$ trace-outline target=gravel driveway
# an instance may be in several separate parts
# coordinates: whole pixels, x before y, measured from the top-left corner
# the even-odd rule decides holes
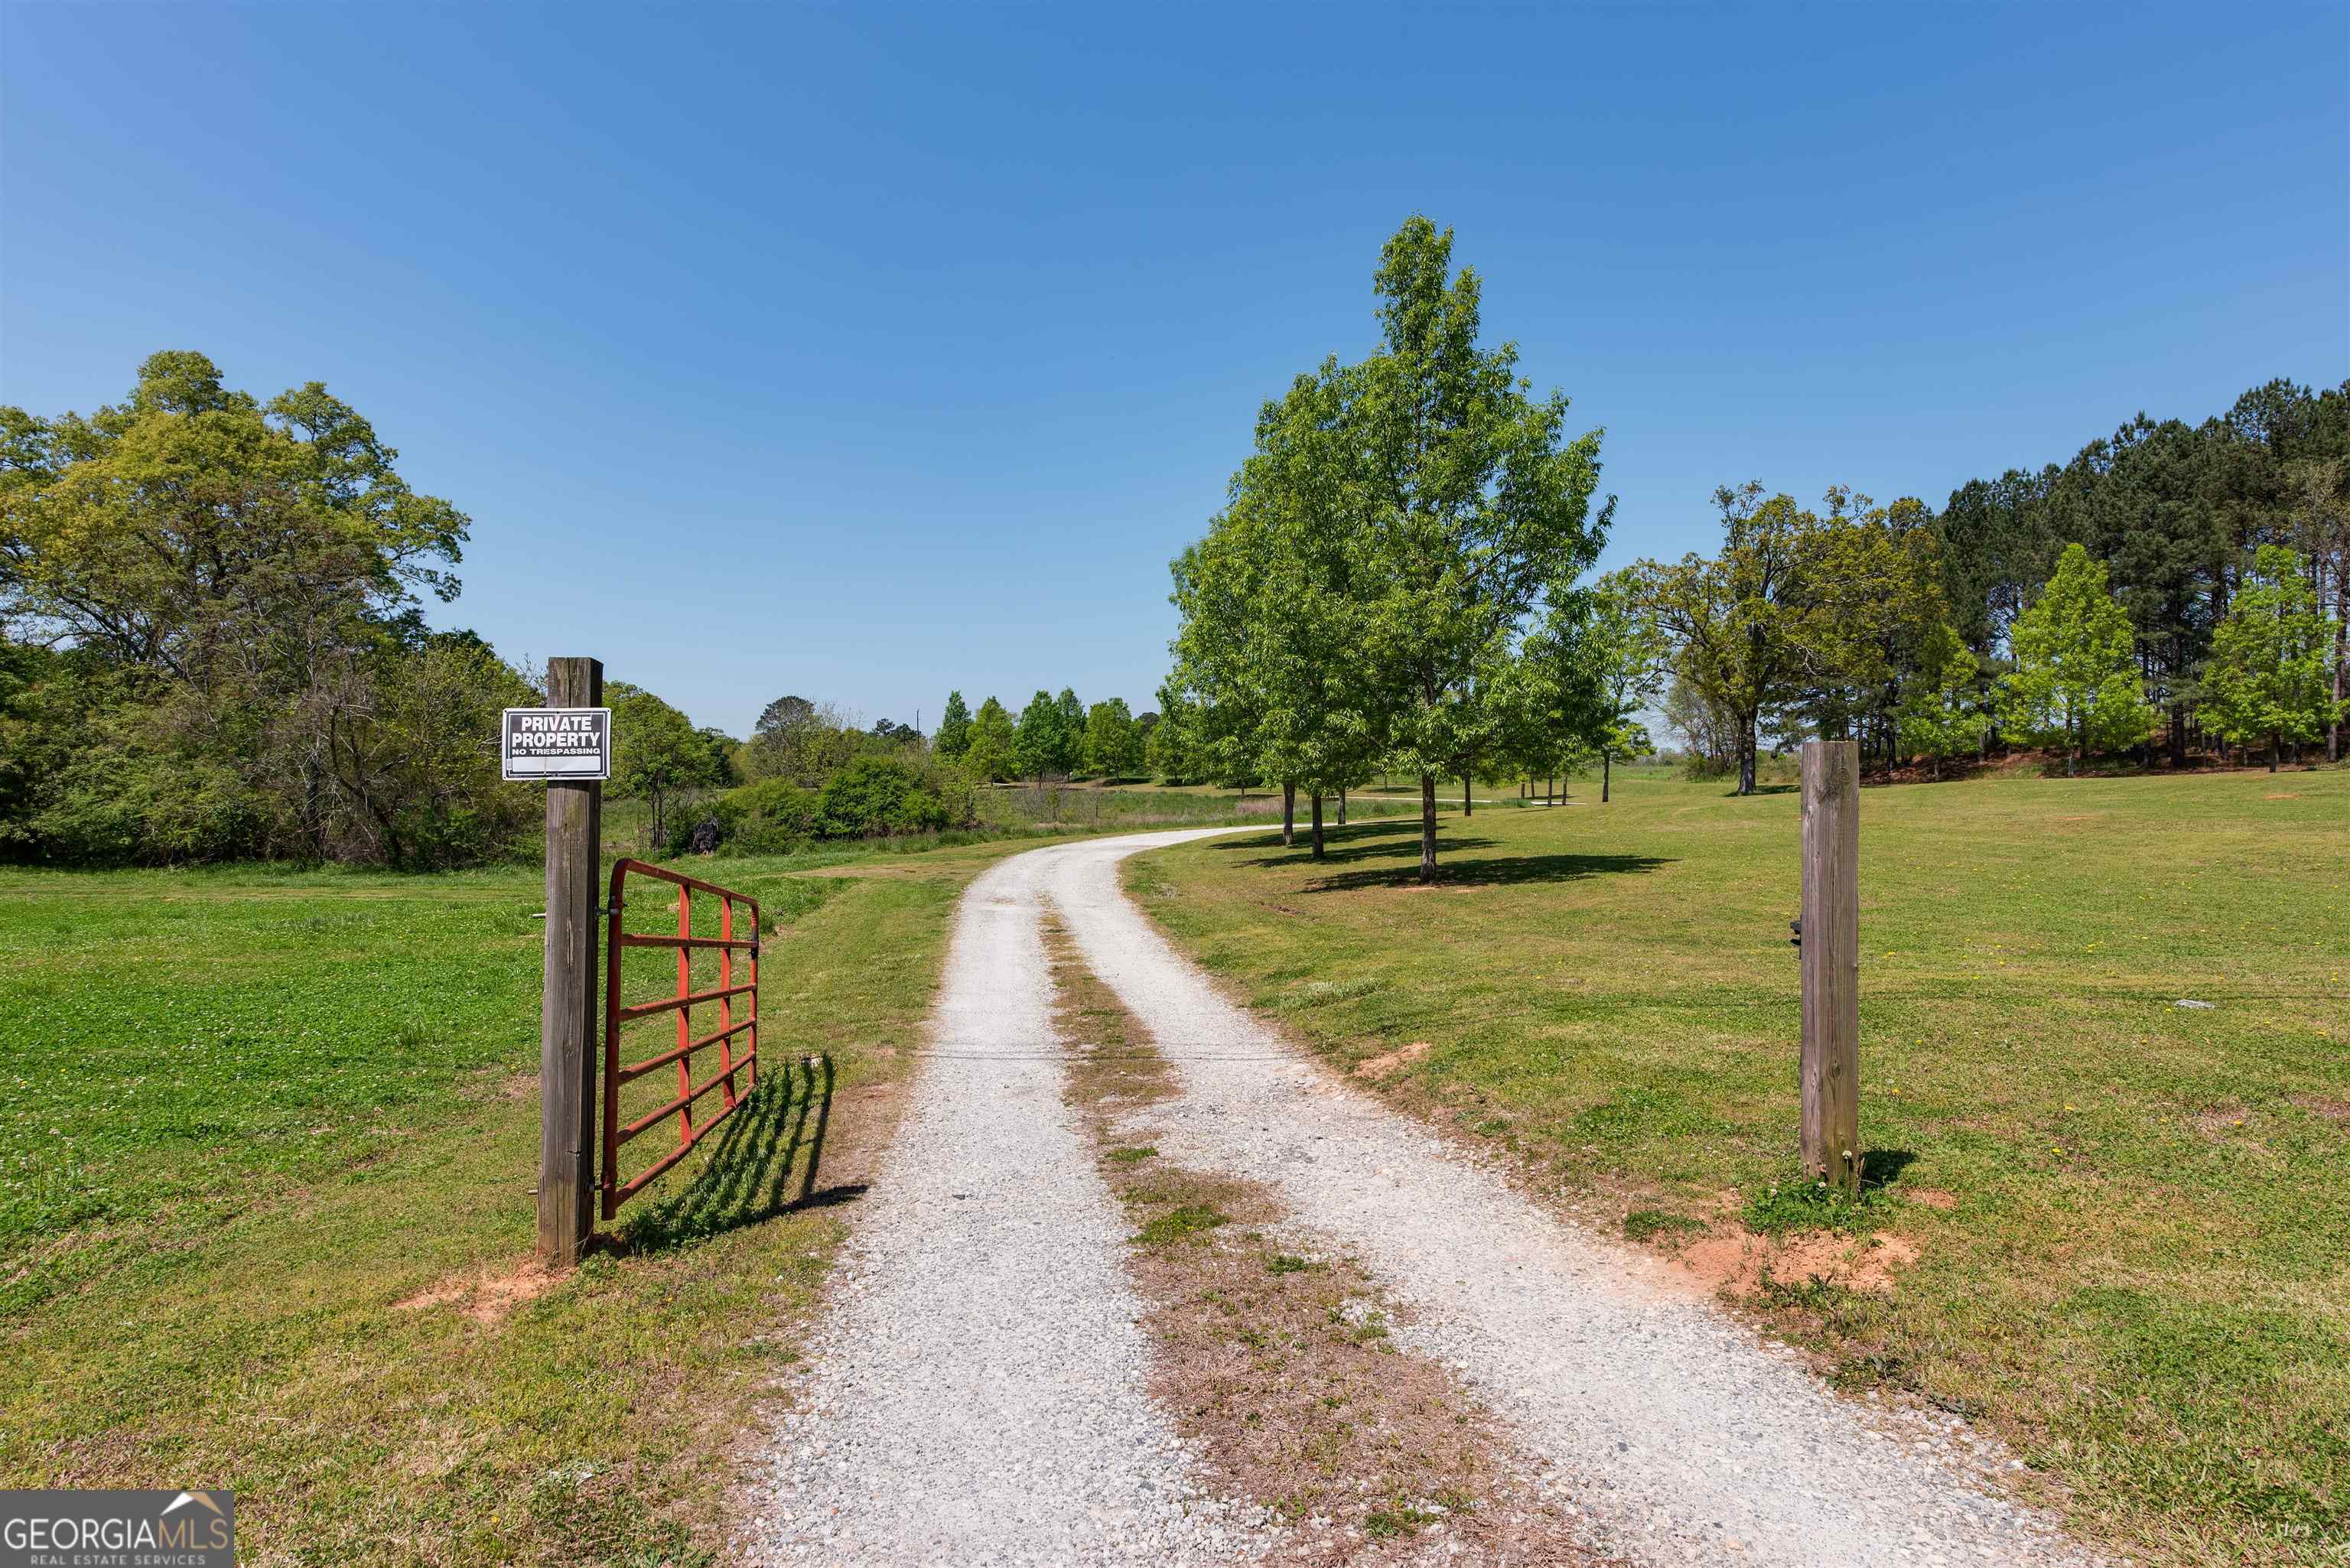
[[[1956,1421],[1872,1413],[1826,1392],[1793,1355],[1759,1346],[1751,1330],[1665,1286],[1661,1264],[1563,1222],[1514,1191],[1501,1175],[1287,1047],[1177,954],[1118,886],[1118,862],[1132,853],[1202,836],[1174,832],[1075,844],[1033,853],[1042,884],[1091,967],[1150,1030],[1179,1072],[1182,1094],[1147,1114],[1156,1144],[1173,1160],[1273,1184],[1300,1223],[1352,1245],[1397,1299],[1419,1309],[1403,1342],[1451,1363],[1492,1406],[1520,1423],[1522,1440],[1565,1468],[1576,1502],[1597,1517],[1610,1548],[1641,1562],[1804,1565],[1994,1563],[2017,1566],[2085,1563],[2045,1520],[1983,1490],[1975,1475],[2003,1459]]]
[[[1514,1191],[1501,1175],[1304,1058],[1230,1002],[1168,944],[1117,885],[1119,859],[1225,829],[1146,834],[1053,846],[1010,858],[975,881],[960,909],[927,1062],[816,1342],[801,1408],[780,1435],[768,1554],[773,1560],[883,1564],[1196,1563],[1243,1560],[1268,1544],[1264,1527],[1200,1494],[1190,1456],[1149,1397],[1141,1310],[1121,1271],[1123,1228],[1062,1091],[1040,921],[1050,902],[1093,967],[1176,1062],[1181,1093],[1145,1115],[1170,1159],[1273,1185],[1298,1223],[1350,1245],[1416,1318],[1398,1337],[1450,1365],[1516,1427],[1521,1443],[1555,1461],[1607,1549],[1646,1564],[1999,1564],[2027,1568],[2085,1563],[2043,1520],[1986,1490],[1979,1475],[2003,1458],[1957,1423],[1869,1411],[1827,1394],[1790,1353],[1758,1346],[1751,1330],[1665,1286],[1661,1264],[1564,1223]]]
[[[860,1566],[1229,1563],[1247,1556],[1258,1532],[1198,1491],[1190,1460],[1170,1425],[1146,1397],[1148,1346],[1122,1264],[1126,1231],[1074,1112],[1064,1103],[1035,881],[1045,864],[1033,853],[1003,862],[975,880],[961,904],[931,1029],[932,1050],[829,1293],[830,1307],[809,1349],[811,1372],[777,1439],[765,1540],[752,1544],[754,1560]]]

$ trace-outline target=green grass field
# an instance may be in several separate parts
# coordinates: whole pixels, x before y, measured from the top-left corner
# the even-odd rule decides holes
[[[1898,1388],[1986,1422],[2009,1439],[2082,1529],[2171,1563],[2341,1563],[2350,1557],[2350,769],[2168,779],[2001,780],[1868,790],[1863,796],[1863,1139],[1882,1189],[1859,1216],[1919,1249],[1889,1298],[1784,1279],[1749,1303],[1829,1358],[1846,1389]],[[1446,817],[1439,886],[1417,888],[1414,824],[1375,821],[1338,834],[1324,864],[1263,836],[1219,839],[1138,857],[1128,874],[1145,905],[1217,974],[1344,1064],[1425,1041],[1433,1048],[1388,1085],[1399,1100],[1508,1147],[1588,1213],[1617,1206],[1659,1242],[1742,1225],[1731,1187],[1762,1224],[1802,1223],[1768,1189],[1794,1176],[1798,969],[1786,928],[1798,899],[1797,798],[1788,790],[1744,799],[1647,771],[1619,774],[1610,806],[1586,780],[1574,806]]]
[[[1006,845],[910,855],[845,851],[726,865],[723,876],[764,900],[763,1085],[712,1142],[622,1212],[623,1253],[598,1257],[546,1293],[529,1296],[536,1154],[540,888],[536,869],[416,877],[257,869],[104,874],[0,873],[0,1486],[234,1486],[246,1561],[263,1563],[699,1562],[718,1538],[730,1444],[791,1345],[793,1316],[812,1299],[854,1196],[807,1159],[824,1126],[793,1056],[824,1051],[836,1064],[833,1145],[855,1131],[855,1106],[898,1070],[927,1010],[954,897]],[[631,994],[660,994],[667,981],[633,955]],[[655,895],[640,929],[672,921]]]

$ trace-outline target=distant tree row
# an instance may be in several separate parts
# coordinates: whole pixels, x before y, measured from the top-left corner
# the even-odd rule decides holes
[[[1016,718],[993,695],[973,713],[960,691],[951,691],[932,744],[939,757],[958,763],[973,777],[983,781],[1038,780],[1089,775],[1105,779],[1137,777],[1144,773],[1150,739],[1160,720],[1157,713],[1132,714],[1125,700],[1114,698],[1087,706],[1069,687],[1055,695],[1039,689]]]
[[[2273,382],[2244,395],[2229,415],[2195,427],[2138,419],[2064,467],[1962,486],[1939,515],[1914,498],[1885,505],[1835,489],[1816,513],[1752,483],[1716,493],[1724,540],[1719,555],[1637,568],[1635,596],[1672,649],[1669,722],[1752,790],[1761,742],[1853,736],[1880,763],[1978,753],[2011,741],[2064,751],[2074,771],[2095,752],[2161,749],[2178,764],[2203,737],[2279,754],[2322,740],[2338,759],[2350,653],[2350,396]]]

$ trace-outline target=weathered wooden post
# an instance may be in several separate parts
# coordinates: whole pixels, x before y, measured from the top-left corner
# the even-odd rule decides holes
[[[1862,1158],[1857,1132],[1858,951],[1858,755],[1855,741],[1814,741],[1804,743],[1801,755],[1802,884],[1801,927],[1802,1043],[1801,1047],[1801,1158],[1807,1173],[1835,1183],[1858,1197]]]
[[[545,866],[546,919],[541,1064],[542,1123],[537,1213],[537,1256],[550,1269],[575,1265],[592,1230],[595,1194],[595,1028],[598,979],[601,776],[600,770],[591,778],[547,774]],[[602,706],[602,665],[592,658],[557,658],[547,663],[547,697],[549,710],[599,710]],[[608,764],[608,734],[601,737]]]

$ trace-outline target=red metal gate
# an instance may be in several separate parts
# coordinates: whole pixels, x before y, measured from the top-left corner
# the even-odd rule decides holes
[[[605,1012],[601,1214],[608,1221],[622,1203],[683,1158],[699,1139],[732,1114],[756,1079],[759,907],[754,898],[635,859],[620,859],[612,867],[609,886]],[[628,1006],[621,1003],[622,950],[632,948],[674,949],[677,956],[675,993]],[[626,886],[630,878],[657,880],[676,887],[676,934],[629,932],[623,928]],[[631,1064],[620,1063],[621,1028],[634,1021],[673,1011],[677,1016],[675,1046]],[[677,1070],[677,1096],[622,1125],[619,1119],[622,1086],[672,1063]],[[678,1121],[677,1145],[624,1183],[619,1179],[620,1147],[672,1115]],[[718,899],[720,929],[716,936],[697,936],[691,931],[691,895],[697,891]],[[698,992],[691,990],[693,953],[707,950],[717,954],[716,985]],[[692,1034],[691,1012],[696,1006],[718,1008],[718,1028],[698,1038]],[[717,1071],[699,1085],[691,1079],[693,1057],[713,1047],[717,1053]],[[697,1124],[692,1107],[712,1091],[723,1086],[723,1106]],[[738,903],[749,912],[748,938],[736,937],[735,909]],[[735,954],[748,953],[748,980],[737,984]],[[747,998],[738,1019],[734,999]]]

